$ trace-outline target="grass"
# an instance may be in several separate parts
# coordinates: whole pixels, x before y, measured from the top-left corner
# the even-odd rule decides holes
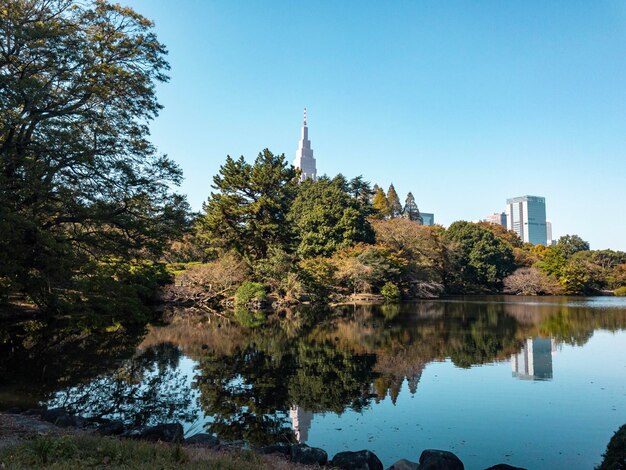
[[[87,435],[80,436],[41,436],[19,445],[0,450],[0,468],[15,469],[40,469],[71,470],[101,468],[114,469],[205,469],[228,470],[252,470],[288,469],[297,468],[285,460],[275,457],[257,455],[251,451],[223,452],[213,451],[198,447],[182,447],[178,445],[145,442]]]

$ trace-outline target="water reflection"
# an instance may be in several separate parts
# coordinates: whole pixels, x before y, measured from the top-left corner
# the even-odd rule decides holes
[[[225,439],[243,439],[258,445],[281,441],[307,441],[314,414],[368,410],[387,399],[395,406],[402,392],[420,398],[420,382],[428,363],[450,361],[458,368],[468,369],[479,365],[510,361],[514,378],[546,381],[553,378],[552,354],[559,344],[584,345],[597,329],[620,330],[626,328],[626,302],[620,307],[570,305],[568,298],[534,299],[528,304],[520,297],[420,302],[408,305],[354,306],[319,310],[306,307],[269,316],[243,311],[234,312],[233,319],[209,317],[202,319],[179,318],[167,326],[152,326],[144,330],[89,331],[73,326],[23,324],[0,327],[0,406],[45,404],[66,407],[78,414],[118,418],[135,425],[175,420],[183,422],[188,430],[201,426]]]
[[[511,363],[514,377],[525,380],[549,380],[553,378],[552,357],[552,353],[556,351],[556,344],[554,338],[546,338],[537,337],[533,338],[528,338],[524,343],[519,353],[511,355]]]

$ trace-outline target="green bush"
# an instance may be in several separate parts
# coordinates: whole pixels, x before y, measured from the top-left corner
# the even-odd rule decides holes
[[[248,304],[253,301],[261,301],[265,300],[267,296],[265,286],[262,284],[254,282],[244,282],[237,290],[235,294],[235,304],[238,306],[244,306]]]
[[[615,296],[626,297],[626,286],[623,286],[614,290],[614,294]]]
[[[400,291],[398,287],[393,283],[387,281],[381,289],[381,294],[385,299],[386,302],[397,302],[400,298]]]

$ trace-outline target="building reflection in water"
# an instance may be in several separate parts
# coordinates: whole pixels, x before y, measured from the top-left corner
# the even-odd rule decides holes
[[[556,350],[555,346],[556,344],[553,338],[546,338],[537,337],[526,339],[519,353],[512,355],[511,360],[513,377],[526,380],[549,380],[553,378],[552,353]]]
[[[292,428],[298,443],[305,443],[308,439],[308,433],[311,426],[313,415],[312,411],[307,411],[294,404],[290,409],[290,416],[292,423]]]

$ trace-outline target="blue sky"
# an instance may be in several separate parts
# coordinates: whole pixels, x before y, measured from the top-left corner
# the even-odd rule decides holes
[[[435,213],[436,222],[447,225],[455,220],[476,220],[504,208],[506,198],[528,194],[545,196],[554,236],[577,233],[597,248],[626,249],[626,1],[485,1],[303,2],[171,0],[120,0],[156,22],[157,36],[168,46],[172,80],[159,87],[158,95],[165,108],[152,126],[152,142],[181,165],[186,176],[181,191],[187,194],[194,209],[199,210],[210,192],[211,179],[228,154],[252,160],[264,147],[294,160],[304,107],[308,108],[309,131],[320,174],[361,176],[386,188],[393,182],[402,200],[412,190],[422,211]]]

